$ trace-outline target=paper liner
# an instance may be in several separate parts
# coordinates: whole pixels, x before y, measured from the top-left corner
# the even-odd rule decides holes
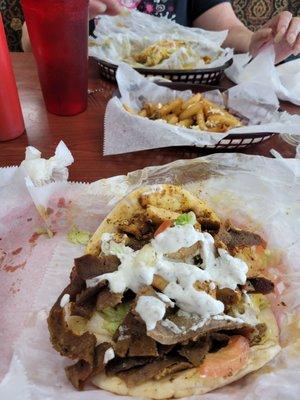
[[[72,217],[69,221],[69,228],[75,219],[87,229],[94,229],[121,198],[142,185],[166,182],[180,184],[207,201],[223,219],[230,218],[239,225],[259,233],[267,240],[269,249],[278,254],[278,262],[269,266],[269,273],[277,283],[277,293],[286,306],[280,304],[278,296],[271,296],[273,308],[281,327],[281,343],[284,349],[273,361],[259,371],[237,382],[206,395],[207,400],[229,400],[266,398],[271,399],[285,398],[287,392],[290,399],[298,399],[300,395],[299,381],[300,377],[299,323],[300,315],[299,284],[300,233],[299,229],[300,211],[300,159],[274,159],[236,154],[217,154],[207,157],[186,161],[178,161],[161,167],[151,167],[122,176],[102,180],[89,185],[73,185],[67,182],[55,194],[63,197],[67,192],[72,201],[66,208]],[[22,295],[17,299],[9,292],[1,311],[19,324],[19,338],[14,345],[14,354],[7,375],[0,385],[0,399],[26,399],[96,400],[100,396],[105,400],[120,398],[106,392],[100,392],[89,385],[86,392],[77,392],[67,381],[62,367],[71,363],[63,358],[52,349],[49,342],[46,321],[47,313],[60,292],[67,284],[74,257],[82,254],[84,248],[70,243],[66,238],[67,223],[51,240],[43,236],[38,239],[26,266],[22,271],[22,282],[26,281]],[[23,236],[15,237],[19,230],[18,223],[11,227],[7,216],[6,226],[1,217],[1,234],[5,233],[6,243],[23,240]],[[1,361],[4,347],[12,347],[12,341],[8,342],[8,333],[5,329],[2,335]],[[25,328],[21,329],[21,301],[27,306],[23,308]],[[29,211],[25,209],[20,213],[25,219]],[[13,216],[13,208],[6,211]],[[4,366],[8,366],[6,356]],[[1,273],[7,273],[1,268]],[[49,201],[55,204],[50,197]],[[3,226],[7,228],[4,233]]]
[[[234,56],[232,65],[224,72],[229,79],[238,84],[242,82],[260,82],[267,86],[275,92],[279,99],[289,101],[297,105],[300,105],[300,63],[299,59],[293,62],[289,62],[276,68],[275,65],[275,54],[274,45],[268,46],[250,62],[251,58],[249,54],[239,54]],[[288,67],[290,63],[292,67]]]

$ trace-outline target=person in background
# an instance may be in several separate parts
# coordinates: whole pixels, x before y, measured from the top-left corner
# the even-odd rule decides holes
[[[254,58],[266,44],[270,42],[274,42],[276,54],[276,63],[279,63],[291,55],[296,55],[300,54],[300,17],[294,17],[289,11],[284,11],[274,17],[265,25],[260,29],[255,32],[250,31],[236,16],[229,0],[144,0],[140,1],[120,0],[90,0],[89,10],[91,19],[102,14],[116,15],[122,10],[120,5],[125,5],[132,4],[131,8],[136,8],[140,11],[158,16],[171,19],[185,26],[196,27],[213,31],[228,30],[228,35],[222,47],[229,47],[234,48],[237,53],[249,52]]]

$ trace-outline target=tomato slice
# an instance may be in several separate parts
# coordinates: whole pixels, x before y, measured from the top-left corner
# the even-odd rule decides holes
[[[173,223],[171,220],[167,220],[163,222],[162,223],[155,232],[154,235],[154,237],[158,236],[160,234],[170,227],[171,227]]]
[[[220,377],[230,377],[241,369],[244,365],[248,359],[250,347],[249,342],[245,337],[238,335],[232,337],[229,341],[227,346],[221,349],[215,353],[209,353],[205,358],[203,363],[198,367],[198,371],[201,377],[207,377],[211,378]]]

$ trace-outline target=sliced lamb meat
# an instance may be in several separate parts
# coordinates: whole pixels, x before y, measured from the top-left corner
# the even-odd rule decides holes
[[[274,283],[268,279],[263,277],[251,277],[247,279],[246,287],[248,292],[255,293],[268,294],[273,292],[274,290]]]
[[[81,279],[77,274],[75,270],[74,266],[71,272],[70,277],[71,282],[70,283],[63,291],[58,298],[55,304],[55,305],[59,306],[62,298],[67,293],[70,297],[70,301],[75,301],[76,297],[85,287],[86,286],[84,280]]]
[[[157,346],[154,339],[150,338],[147,334],[145,323],[136,315],[129,311],[122,324],[118,329],[114,337],[114,341],[116,342],[116,346],[115,351],[117,355],[121,357],[125,357],[127,353],[131,357],[139,356],[142,357],[146,357],[150,356],[154,357],[158,356]]]
[[[84,318],[87,319],[91,318],[94,308],[94,304],[90,303],[85,305],[79,305],[75,303],[71,303],[71,307],[70,314],[73,316],[79,316]]]
[[[213,342],[215,341],[223,343],[226,345],[227,345],[230,338],[230,336],[228,334],[217,332],[210,334],[210,337]]]
[[[111,344],[107,343],[103,343],[95,348],[94,359],[94,363],[92,364],[83,360],[80,360],[75,364],[65,368],[66,374],[68,378],[75,388],[82,390],[87,380],[92,376],[103,371],[105,367],[104,362],[104,357],[106,350],[110,348]]]
[[[200,222],[202,231],[207,231],[212,233],[213,234],[218,232],[220,228],[220,221],[216,219],[215,220],[212,214],[211,218],[208,214],[208,216],[200,217],[197,216],[197,220]]]
[[[160,357],[169,353],[174,349],[175,345],[166,345],[158,344],[158,352]]]
[[[199,255],[200,250],[201,248],[201,244],[200,242],[196,242],[195,244],[189,247],[183,248],[182,248],[178,251],[174,253],[168,254],[168,258],[173,259],[171,260],[176,260],[184,262],[190,262],[195,256]]]
[[[81,305],[85,305],[92,301],[95,305],[96,301],[96,295],[103,289],[107,286],[107,281],[101,281],[95,286],[84,289],[81,293],[76,296],[76,304],[80,306]]]
[[[202,362],[207,353],[209,352],[210,348],[211,342],[210,338],[207,336],[205,337],[200,339],[200,340],[193,344],[181,347],[178,351],[178,353],[189,361],[193,366],[198,367]]]
[[[131,369],[117,374],[118,377],[125,381],[126,385],[129,387],[133,387],[151,379],[161,379],[167,375],[189,368],[192,368],[192,364],[188,363],[182,358],[178,356],[174,356],[166,359],[158,360],[144,366]]]
[[[130,337],[129,335],[123,336],[120,333],[119,337],[117,337],[114,349],[115,349],[115,354],[121,358],[126,357],[129,347],[130,341]],[[119,330],[116,332],[120,332],[120,331],[122,327],[119,327]]]
[[[51,310],[48,319],[48,326],[50,334],[50,338],[53,346],[61,355],[74,359],[81,359],[93,365],[94,357],[94,350],[96,343],[96,338],[94,335],[87,332],[80,336],[76,335],[69,329],[65,320],[65,312],[60,306],[60,305],[55,304]]]
[[[217,289],[216,294],[216,299],[224,303],[225,307],[237,304],[241,301],[241,292],[232,290],[233,289],[226,288],[222,288],[224,289]]]
[[[143,321],[139,317],[132,316],[131,323],[130,321],[131,326],[130,333],[131,339],[130,341],[128,354],[130,357],[141,356],[158,356],[157,346],[154,340],[147,335],[146,331],[146,327]]]
[[[240,247],[247,247],[256,246],[264,243],[263,239],[257,234],[244,230],[232,227],[227,227],[227,229],[222,226],[219,231],[215,238],[216,243],[223,243],[230,250]],[[221,247],[223,246],[218,246]]]
[[[154,234],[155,228],[153,224],[147,217],[144,212],[143,214],[137,214],[129,220],[124,220],[120,223],[118,228],[120,231],[132,236],[139,240],[148,240],[148,243],[152,239]]]
[[[106,368],[106,373],[108,376],[112,376],[120,372],[129,370],[129,369],[142,366],[146,364],[148,364],[154,360],[154,358],[146,357],[132,357],[123,359],[121,358],[117,358],[109,362],[108,366]]]
[[[137,251],[141,249],[147,244],[151,241],[148,239],[139,240],[134,237],[135,236],[129,235],[128,234],[128,238],[126,242],[126,245],[130,247],[135,251]]]
[[[100,292],[97,297],[96,308],[99,311],[109,307],[114,307],[121,303],[122,301],[123,296],[122,294],[114,293],[109,290],[109,288],[106,288],[101,291]]]
[[[105,369],[104,359],[105,355],[105,353],[108,349],[112,347],[111,343],[104,342],[104,343],[99,344],[95,349],[94,367],[93,369],[92,376],[101,372]]]
[[[148,335],[159,343],[167,345],[181,343],[190,340],[196,341],[197,339],[210,333],[222,330],[234,330],[246,327],[248,330],[254,330],[253,327],[245,323],[240,323],[235,321],[225,320],[226,319],[216,320],[212,319],[203,324],[203,320],[199,317],[195,316],[189,318],[175,314],[169,316],[168,320],[165,320],[158,322],[155,329],[147,332]]]
[[[90,279],[103,274],[113,272],[117,270],[120,263],[119,259],[115,256],[111,255],[100,255],[99,257],[87,254],[79,258],[75,259],[75,268],[78,275],[80,277],[84,280]]]
[[[93,368],[92,364],[89,363],[83,360],[79,360],[76,364],[66,367],[65,370],[67,377],[74,387],[79,390],[83,390],[85,382],[86,382],[91,375]]]

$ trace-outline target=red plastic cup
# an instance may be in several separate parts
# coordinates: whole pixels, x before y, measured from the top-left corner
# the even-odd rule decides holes
[[[88,0],[21,0],[32,48],[37,64],[39,76],[46,108],[50,113],[67,116],[78,114],[86,109],[87,105],[88,75]]]
[[[0,14],[0,141],[12,140],[21,135],[25,132],[24,122],[19,99],[15,78],[13,72],[12,65],[7,44],[6,37],[2,20],[1,13]]]

